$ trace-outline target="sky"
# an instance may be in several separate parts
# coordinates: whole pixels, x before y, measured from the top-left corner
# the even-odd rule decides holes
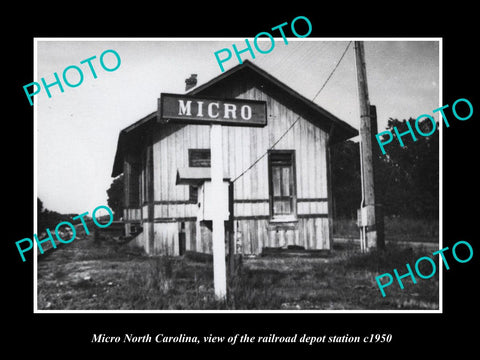
[[[91,213],[98,205],[107,205],[107,190],[113,180],[111,175],[119,131],[157,109],[157,100],[162,92],[185,93],[185,79],[193,73],[197,74],[199,86],[222,73],[213,53],[236,44],[239,50],[245,47],[245,38],[205,39],[134,39],[96,39],[36,38],[36,72],[33,81],[53,83],[55,71],[61,79],[65,68],[73,64],[82,69],[84,78],[78,87],[68,87],[62,81],[64,93],[56,86],[50,87],[51,99],[43,89],[34,99],[36,142],[36,194],[42,201],[45,208],[63,213]],[[438,39],[365,39],[365,56],[370,103],[377,106],[378,130],[384,130],[389,118],[406,119],[428,114],[439,117],[431,111],[441,106],[439,94],[441,63],[440,45]],[[266,55],[256,52],[253,60],[248,52],[241,57],[249,60],[307,98],[312,99],[328,78],[351,39],[288,38],[288,45],[280,38],[275,38],[274,49]],[[354,127],[359,128],[359,109],[353,41],[340,64],[315,101],[319,105]],[[116,51],[122,60],[117,70],[109,72],[104,70],[99,63],[100,54],[109,49]],[[104,56],[105,65],[111,68],[116,65],[116,59],[110,52]],[[96,56],[92,61],[97,77],[93,77],[88,65],[80,61]],[[69,70],[67,78],[72,84],[80,81],[75,70]],[[237,65],[238,61],[233,55],[231,60],[224,63],[225,71]],[[260,43],[261,48],[268,49],[270,43]]]

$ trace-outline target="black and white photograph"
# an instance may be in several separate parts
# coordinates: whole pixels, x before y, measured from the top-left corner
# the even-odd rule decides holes
[[[36,251],[37,309],[41,311],[67,310],[238,311],[350,311],[355,310],[438,311],[441,305],[438,257],[431,254],[442,247],[439,232],[440,151],[438,134],[443,122],[433,110],[440,107],[440,39],[415,39],[347,40],[266,36],[254,40],[176,39],[37,39],[36,59],[44,90],[36,95],[37,155],[37,232],[45,252]],[[92,209],[106,204],[113,213],[97,212],[96,217],[105,219],[105,229],[92,222]],[[44,230],[50,228],[52,232],[61,221],[65,245]],[[415,269],[417,259],[429,255],[433,260],[422,260]],[[61,80],[53,84],[55,70]],[[214,171],[220,174],[215,184]]]

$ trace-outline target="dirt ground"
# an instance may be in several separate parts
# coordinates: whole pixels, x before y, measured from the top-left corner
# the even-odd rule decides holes
[[[398,267],[400,273],[406,273],[405,263],[413,264],[419,257],[432,255],[426,248],[389,246],[386,252],[360,254],[353,243],[339,245],[326,256],[319,258],[297,257],[270,257],[244,258],[242,267],[229,278],[227,301],[219,303],[213,298],[212,263],[184,257],[150,257],[107,238],[102,241],[94,241],[93,235],[83,236],[68,244],[63,244],[37,260],[38,310],[208,310],[217,309],[240,310],[438,310],[438,274],[429,279],[417,279],[417,285],[405,278],[403,291],[396,283],[385,289],[387,296],[383,298],[374,277]]]

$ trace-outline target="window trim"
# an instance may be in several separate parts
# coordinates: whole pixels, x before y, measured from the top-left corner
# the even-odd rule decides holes
[[[297,221],[298,220],[297,205],[297,199],[296,158],[296,154],[295,150],[268,150],[268,180],[269,202],[269,214],[271,223],[281,223]],[[291,182],[290,184],[292,188],[292,213],[287,215],[274,215],[273,206],[274,205],[273,198],[273,185],[272,162],[272,158],[274,154],[290,154],[291,160],[291,167],[292,171]]]

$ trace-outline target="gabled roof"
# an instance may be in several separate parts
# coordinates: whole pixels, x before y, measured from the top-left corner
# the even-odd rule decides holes
[[[293,101],[296,107],[301,107],[306,111],[315,115],[317,125],[329,129],[334,125],[334,131],[331,139],[331,143],[340,142],[358,135],[358,131],[354,128],[342,120],[300,94],[273,76],[246,59],[243,63],[234,67],[201,85],[197,86],[184,94],[189,95],[201,95],[207,92],[212,88],[224,82],[237,76],[251,75],[259,79],[271,88]],[[119,135],[116,153],[112,173],[112,177],[116,177],[123,172],[123,161],[126,145],[138,136],[139,136],[156,123],[157,115],[157,111],[155,111],[122,130]]]
[[[191,95],[201,94],[203,91],[217,83],[233,75],[238,72],[248,69],[263,78],[272,85],[276,87],[280,90],[318,113],[336,125],[338,125],[338,131],[345,132],[343,140],[353,137],[358,135],[358,131],[347,123],[337,117],[291,88],[270,74],[248,60],[244,60],[243,64],[238,65],[225,72],[204,84],[196,87],[186,94]]]

